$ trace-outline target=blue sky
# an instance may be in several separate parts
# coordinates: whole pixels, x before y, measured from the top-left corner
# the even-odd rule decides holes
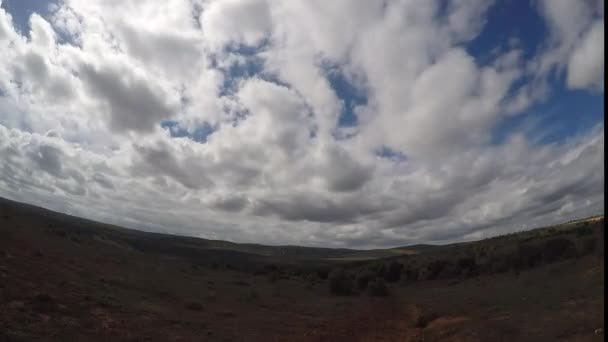
[[[2,1],[2,7],[12,15],[16,26],[23,34],[28,34],[29,30],[29,24],[28,24],[30,15],[35,12],[43,16],[49,14],[49,4],[56,3],[55,1],[39,0],[11,0],[11,1]]]

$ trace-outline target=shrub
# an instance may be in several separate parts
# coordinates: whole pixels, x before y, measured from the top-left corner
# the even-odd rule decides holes
[[[375,273],[372,272],[368,270],[363,271],[357,275],[356,280],[356,284],[358,289],[363,291],[364,290],[368,287],[369,282],[375,279],[376,277]]]
[[[308,274],[305,278],[306,283],[306,287],[309,289],[313,288],[317,283],[318,279],[317,275],[315,274]]]
[[[372,296],[387,296],[389,293],[388,289],[384,282],[381,278],[375,278],[368,283],[367,288],[367,293]]]
[[[201,311],[203,310],[203,306],[201,303],[195,302],[191,302],[185,305],[186,309],[193,311]]]
[[[418,280],[419,275],[418,270],[410,268],[408,268],[405,272],[405,277],[406,281],[414,281]]]
[[[576,249],[574,244],[571,240],[564,238],[556,238],[545,242],[543,249],[543,260],[546,262],[552,262],[557,260],[574,256],[576,253]]]
[[[392,261],[388,263],[389,264],[385,267],[384,278],[385,280],[391,282],[395,282],[400,280],[401,274],[401,273],[403,266],[402,264],[396,261]]]
[[[596,238],[592,236],[583,240],[581,243],[580,254],[581,256],[585,255],[592,254],[596,251],[597,247],[597,242]]]
[[[280,274],[276,271],[269,274],[269,280],[271,283],[275,283],[280,280]]]
[[[576,236],[579,237],[587,236],[593,234],[593,232],[592,228],[588,227],[588,222],[584,222],[586,223],[586,225],[576,230]]]
[[[329,274],[329,270],[324,268],[322,268],[317,270],[317,274],[320,279],[324,280],[328,279]]]
[[[511,267],[515,262],[511,260],[506,256],[500,257],[496,256],[489,259],[485,266],[486,270],[491,273],[501,273],[509,271]]]
[[[383,263],[377,263],[373,265],[372,266],[372,270],[376,275],[378,277],[384,278],[386,273],[387,273],[387,268],[385,264]]]
[[[535,246],[526,244],[518,245],[518,251],[516,256],[513,261],[513,267],[517,269],[530,268],[535,266],[541,263],[543,256],[543,250]]]
[[[469,275],[473,275],[477,273],[477,266],[476,259],[473,257],[464,257],[457,260],[457,268],[459,273],[462,274]]]
[[[34,296],[31,300],[31,304],[33,309],[37,312],[45,313],[49,313],[57,310],[58,305],[53,298],[49,295],[45,293],[41,293]]]
[[[274,272],[278,270],[278,267],[274,264],[267,264],[269,265],[264,265],[264,270],[269,273],[272,272]]]
[[[344,270],[339,269],[335,269],[330,273],[328,277],[329,283],[329,288],[331,293],[337,295],[348,295],[352,293],[353,285],[352,279],[349,276]]]
[[[437,278],[444,269],[448,266],[448,262],[444,260],[434,260],[427,266],[428,274],[427,279],[428,279],[432,280]]]

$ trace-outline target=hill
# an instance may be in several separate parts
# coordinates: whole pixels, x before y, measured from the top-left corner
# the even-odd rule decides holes
[[[90,221],[7,200],[0,201],[0,341],[48,340],[53,341],[202,341],[341,341],[345,340],[366,341],[487,341],[491,340],[570,341],[603,340],[604,240],[604,217],[584,220],[471,242],[439,246],[422,245],[363,251],[359,250],[244,244],[142,232]]]

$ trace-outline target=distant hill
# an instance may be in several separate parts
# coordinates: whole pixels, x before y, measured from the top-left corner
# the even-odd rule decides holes
[[[57,212],[31,205],[0,198],[0,206],[3,212],[10,212],[16,215],[28,216],[32,220],[43,221],[49,230],[59,234],[74,235],[81,239],[92,239],[143,252],[156,253],[182,257],[201,258],[208,260],[218,260],[239,259],[260,261],[267,260],[283,263],[320,261],[321,262],[366,260],[413,254],[436,247],[429,245],[418,245],[394,248],[362,250],[342,248],[328,248],[293,246],[273,246],[245,243],[237,243],[226,241],[140,231],[94,221]]]
[[[437,252],[461,245],[480,243],[475,241],[444,245],[420,244],[393,248],[361,250],[342,248],[328,248],[293,246],[271,246],[258,244],[242,243],[140,231],[94,221],[56,212],[35,206],[0,198],[0,212],[6,215],[24,216],[40,225],[46,226],[48,232],[72,237],[83,240],[93,240],[145,253],[151,253],[173,257],[182,257],[210,262],[229,262],[246,267],[251,264],[264,263],[295,264],[308,263],[312,264],[342,262],[366,261],[387,258],[404,257],[431,252]],[[574,226],[603,219],[603,214],[584,219],[573,221],[560,225],[535,229],[486,239],[484,243],[494,243],[493,241],[509,239],[526,239],[526,237],[543,235],[548,231],[567,230]]]

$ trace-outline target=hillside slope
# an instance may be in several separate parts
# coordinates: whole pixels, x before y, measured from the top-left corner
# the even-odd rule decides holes
[[[80,219],[9,201],[2,201],[0,207],[0,341],[345,341],[584,341],[603,340],[604,297],[603,220],[550,227],[474,242],[427,248],[419,246],[416,254],[402,254],[380,259],[350,260],[348,256],[361,251],[289,247],[287,255],[273,252],[285,248],[237,244],[133,231]],[[335,295],[330,291],[333,280],[330,270],[339,268],[355,286],[348,295]],[[371,274],[379,281],[386,281],[387,292],[380,296],[358,286],[361,274]],[[345,258],[336,261],[332,256]]]

